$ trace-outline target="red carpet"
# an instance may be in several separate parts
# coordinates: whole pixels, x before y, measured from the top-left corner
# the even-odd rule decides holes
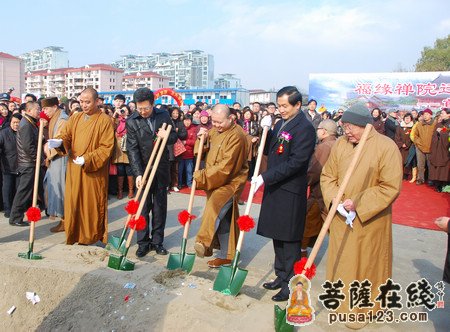
[[[411,184],[407,181],[403,181],[402,191],[400,195],[394,203],[393,212],[393,223],[411,227],[436,230],[439,230],[434,224],[434,220],[441,216],[450,216],[450,193],[438,193],[432,188],[426,185],[417,186],[416,184]],[[263,187],[254,195],[253,203],[258,204],[262,203]],[[241,198],[244,202],[247,199],[250,187],[250,182],[247,182]],[[203,196],[207,195],[203,190],[197,190],[195,195]],[[190,194],[190,189],[184,188],[179,192],[185,194]]]

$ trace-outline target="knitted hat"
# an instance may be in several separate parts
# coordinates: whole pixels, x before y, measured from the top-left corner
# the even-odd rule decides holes
[[[49,97],[51,98],[46,98],[41,100],[41,106],[42,108],[47,107],[57,106],[59,103],[58,98],[56,97]]]
[[[336,122],[330,119],[326,119],[326,120],[321,121],[318,126],[318,129],[321,128],[326,130],[329,135],[333,135],[336,136],[337,134],[337,126]]]
[[[207,111],[201,111],[200,116],[201,117],[206,116],[204,117],[209,117],[209,115]]]
[[[433,115],[433,112],[428,108],[424,110],[423,109],[423,113],[427,113],[431,115]]]
[[[367,123],[368,124],[372,124],[373,122],[372,116],[369,110],[364,103],[356,103],[348,109],[346,110],[342,116],[341,121],[345,123],[350,123],[361,127],[365,127]]]

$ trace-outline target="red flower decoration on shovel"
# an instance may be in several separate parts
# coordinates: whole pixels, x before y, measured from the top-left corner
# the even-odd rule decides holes
[[[189,222],[195,219],[196,217],[195,215],[191,214],[186,210],[182,210],[178,215],[178,219],[179,223],[183,226],[189,221]]]
[[[130,200],[126,206],[125,207],[126,212],[130,215],[132,215],[136,214],[139,206],[139,202],[135,200]]]
[[[145,229],[146,225],[146,221],[144,217],[143,216],[139,216],[139,218],[133,218],[129,221],[128,226],[131,229],[135,229],[136,231],[140,231]]]
[[[307,260],[306,256],[300,259],[302,260],[297,261],[294,265],[294,274],[297,275],[302,273],[305,267]],[[311,267],[306,269],[304,275],[310,280],[315,276],[316,272],[316,267],[313,263],[311,266]]]
[[[40,220],[41,218],[41,212],[39,208],[35,207],[30,207],[26,212],[26,214],[28,222],[36,222]]]
[[[255,227],[255,222],[253,218],[248,215],[242,215],[244,216],[240,216],[237,221],[239,228],[242,231],[248,232],[251,230]]]

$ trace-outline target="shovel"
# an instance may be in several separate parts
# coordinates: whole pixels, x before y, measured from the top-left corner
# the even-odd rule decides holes
[[[188,237],[189,229],[192,218],[188,218],[190,219],[185,223],[183,235],[181,244],[181,248],[180,253],[171,253],[168,260],[167,267],[168,270],[182,269],[188,273],[192,270],[195,259],[195,254],[191,253],[186,253],[186,246]],[[194,171],[199,170],[201,161],[204,141],[204,135],[200,135],[200,140],[199,147],[197,155],[196,163]],[[187,213],[191,216],[195,193],[196,187],[196,181],[193,179]]]
[[[131,241],[135,231],[135,228],[132,228],[129,233],[126,241],[125,248],[121,251],[122,255],[118,255],[110,254],[108,262],[108,267],[118,270],[129,271],[134,270],[135,263],[127,259],[127,254],[131,245]],[[140,216],[142,212],[144,206],[148,195],[160,161],[162,154],[163,153],[169,136],[172,128],[171,124],[167,128],[166,134],[163,139],[158,151],[155,162],[153,166],[150,174],[149,179],[146,184],[144,192],[142,196],[136,216]]]
[[[231,264],[231,266],[221,266],[213,286],[213,290],[221,292],[227,295],[231,295],[236,296],[239,292],[246,278],[248,271],[237,266],[240,258],[240,254],[244,238],[246,232],[241,230],[239,236],[235,254]],[[264,126],[255,167],[253,177],[258,176],[265,144],[269,127]],[[254,195],[254,190],[255,184],[252,182],[249,193],[249,195],[246,206],[244,216],[248,216],[249,214]]]
[[[38,137],[38,144],[36,158],[35,174],[34,183],[32,203],[32,208],[37,208],[38,189],[39,181],[41,156],[42,152],[42,142],[43,132],[44,126],[43,121],[41,118],[40,123]],[[30,224],[29,245],[28,252],[23,253],[19,253],[18,256],[19,257],[26,259],[39,260],[43,258],[40,254],[33,253],[34,240],[35,222],[31,221]]]
[[[127,226],[133,215],[129,213],[127,219],[125,223],[120,237],[112,236],[109,242],[111,246],[120,251],[123,251],[124,249],[125,238],[127,233],[128,228]],[[146,182],[148,175],[150,171],[158,149],[161,142],[161,138],[157,137],[150,157],[143,175],[142,178],[142,183]],[[134,200],[139,201],[139,198],[142,192],[142,188],[145,186],[141,186],[137,191],[136,195]],[[163,122],[162,129],[166,129],[167,124]]]

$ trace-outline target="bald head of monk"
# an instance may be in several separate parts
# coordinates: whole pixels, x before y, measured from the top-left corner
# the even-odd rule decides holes
[[[211,114],[212,125],[216,128],[219,133],[225,132],[226,130],[230,129],[234,122],[233,121],[230,110],[228,106],[223,104],[218,104],[213,107]]]
[[[95,113],[99,110],[97,106],[98,104],[98,95],[97,91],[93,88],[92,87],[88,87],[81,92],[79,99],[81,107],[84,113],[88,115],[91,115]]]

